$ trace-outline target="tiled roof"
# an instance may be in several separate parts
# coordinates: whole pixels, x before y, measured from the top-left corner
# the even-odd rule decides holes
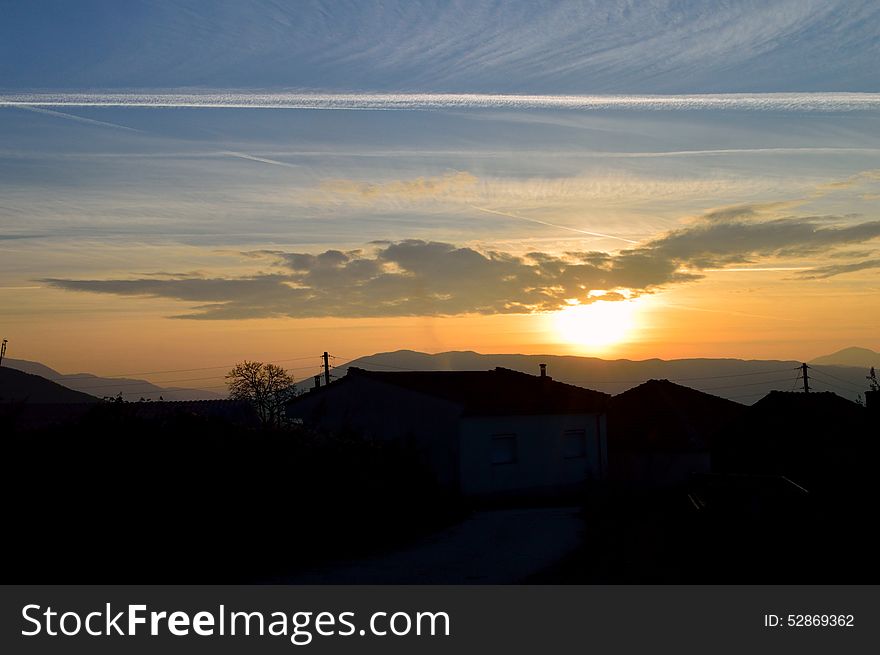
[[[605,412],[610,395],[555,381],[548,377],[541,377],[502,368],[486,371],[439,371],[379,372],[350,368],[346,377],[340,383],[353,376],[360,376],[454,402],[463,405],[465,415],[523,415],[597,413]]]
[[[706,449],[713,434],[743,411],[745,407],[732,401],[664,380],[650,380],[612,398],[610,402],[609,419],[609,438],[616,447],[646,447],[677,450]]]

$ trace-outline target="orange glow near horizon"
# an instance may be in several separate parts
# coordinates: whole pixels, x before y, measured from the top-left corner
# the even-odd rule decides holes
[[[222,389],[224,366],[246,359],[276,362],[290,368],[298,380],[317,374],[323,350],[337,356],[336,364],[375,353],[407,349],[430,353],[470,350],[488,354],[508,353],[589,356],[611,359],[691,358],[794,359],[803,361],[853,345],[878,349],[875,327],[880,320],[880,310],[873,301],[876,291],[868,278],[858,286],[852,279],[799,285],[796,295],[786,272],[710,274],[704,281],[628,300],[575,305],[554,313],[362,318],[278,318],[214,321],[162,318],[179,313],[187,304],[144,298],[109,299],[87,294],[67,294],[53,289],[5,290],[4,337],[9,339],[8,358],[38,361],[64,373],[88,372],[100,375],[135,375],[161,385]],[[218,367],[211,370],[151,375],[146,372],[201,368]]]

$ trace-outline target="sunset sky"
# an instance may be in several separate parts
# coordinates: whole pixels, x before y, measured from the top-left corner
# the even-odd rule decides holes
[[[738,357],[806,360],[851,345],[880,348],[880,84],[876,75],[880,13],[872,2],[657,2],[640,3],[304,3],[111,2],[60,3],[1,3],[9,19],[0,22],[0,326],[12,357],[39,361],[62,371],[112,375],[225,365],[246,358],[285,362],[299,379],[312,374],[324,349],[343,359],[395,349],[577,354],[616,358]],[[220,385],[207,378],[186,386]]]

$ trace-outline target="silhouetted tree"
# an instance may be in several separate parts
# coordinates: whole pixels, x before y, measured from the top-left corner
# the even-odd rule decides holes
[[[880,391],[880,381],[878,381],[877,375],[874,367],[871,367],[869,375],[865,377],[867,378],[869,385],[869,391]]]
[[[284,412],[284,404],[295,395],[294,378],[281,367],[273,364],[246,360],[238,364],[225,375],[231,398],[251,402],[262,424],[268,427],[276,427],[280,425]]]

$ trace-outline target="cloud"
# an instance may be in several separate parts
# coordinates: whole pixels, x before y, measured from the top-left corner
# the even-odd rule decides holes
[[[809,269],[799,274],[802,279],[824,279],[843,274],[865,270],[880,268],[880,259],[872,259],[858,262],[854,262],[846,264],[833,264]]]
[[[852,225],[825,225],[836,217],[814,216],[810,217],[780,218],[758,222],[743,220],[703,220],[655,239],[635,251],[698,268],[714,267],[750,261],[753,257],[798,256],[817,253],[840,245],[855,244],[880,237],[880,221],[869,221]]]
[[[431,177],[420,177],[409,180],[397,180],[381,183],[369,183],[343,179],[326,181],[321,184],[321,191],[342,196],[349,196],[368,201],[390,198],[416,200],[449,197],[458,197],[463,193],[472,191],[479,181],[477,177],[467,172],[459,171]]]
[[[187,2],[155,0],[130,6],[126,3],[56,3],[50,16],[56,25],[77,25],[71,30],[46,30],[47,14],[41,3],[23,3],[0,24],[0,76],[6,88],[160,88],[355,89],[482,90],[576,92],[602,90],[658,93],[674,91],[839,89],[876,90],[878,12],[872,0],[639,0],[587,0],[564,2],[545,0],[471,1],[387,0],[380,2],[344,2],[329,0],[289,3],[270,0]]]
[[[752,220],[762,209],[739,206],[738,212],[710,212],[694,222],[633,247],[610,253],[595,251],[574,251],[558,254],[535,251],[520,255],[502,251],[413,239],[396,242],[377,242],[363,250],[329,250],[319,253],[260,251],[246,254],[272,262],[271,271],[234,278],[185,275],[124,280],[87,280],[51,279],[41,280],[55,288],[117,295],[158,297],[191,303],[191,311],[178,318],[211,319],[236,319],[266,317],[353,317],[525,313],[553,311],[568,305],[573,298],[582,303],[630,298],[679,283],[700,279],[704,269],[770,258],[791,257],[832,252],[836,247],[860,244],[880,237],[880,220],[844,225],[839,217],[818,216]],[[837,264],[808,270],[801,277],[813,279],[877,267],[880,259],[863,262]]]
[[[247,93],[206,91],[197,93],[21,93],[0,95],[0,107],[14,107],[52,112],[49,108],[84,107],[195,108],[243,108],[353,110],[397,110],[490,109],[513,110],[556,109],[584,111],[615,110],[687,111],[704,110],[730,111],[815,112],[872,111],[880,107],[880,93],[721,93],[654,95],[594,95],[451,93],[317,93],[313,92]]]
[[[727,206],[710,210],[704,214],[701,218],[708,221],[732,221],[746,219],[757,219],[775,214],[780,211],[791,209],[804,204],[805,200],[788,200],[762,203],[746,203]]]
[[[750,179],[653,177],[620,173],[585,174],[549,177],[479,177],[467,171],[456,171],[438,175],[370,182],[347,179],[324,180],[309,200],[316,204],[351,205],[358,209],[368,206],[384,210],[403,207],[408,209],[416,203],[422,208],[439,205],[473,209],[528,221],[536,219],[510,214],[521,209],[545,212],[549,207],[554,212],[566,209],[579,215],[584,215],[584,203],[611,203],[616,204],[668,200],[778,190],[778,183],[774,186],[761,179]],[[768,209],[784,205],[796,206],[796,202],[767,203]]]

